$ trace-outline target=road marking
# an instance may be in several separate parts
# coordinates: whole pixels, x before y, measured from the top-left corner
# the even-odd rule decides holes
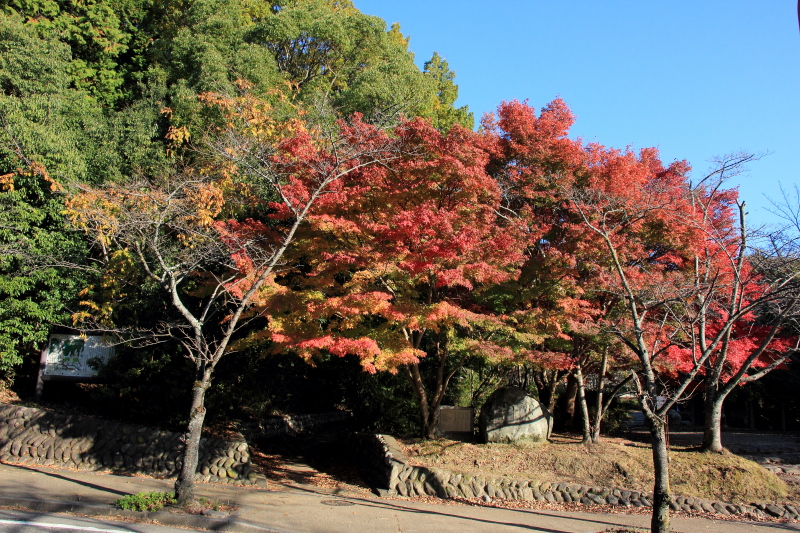
[[[16,524],[48,528],[53,528],[73,530],[87,531],[101,533],[130,533],[130,530],[104,529],[92,527],[88,527],[65,524],[38,522],[18,520],[10,520],[0,519],[0,523],[5,524]]]

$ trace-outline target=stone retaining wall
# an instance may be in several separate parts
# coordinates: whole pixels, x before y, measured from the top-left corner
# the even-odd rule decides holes
[[[85,470],[108,470],[168,477],[176,477],[180,469],[183,449],[182,434],[109,421],[5,404],[0,404],[0,461],[74,468]],[[263,476],[257,476],[252,470],[247,442],[231,442],[210,438],[202,438],[196,481],[250,485],[265,481]]]
[[[630,507],[652,507],[653,494],[620,489],[565,483],[555,483],[498,477],[472,476],[452,473],[441,469],[415,466],[410,464],[393,437],[386,435],[370,435],[362,445],[362,452],[373,474],[373,481],[380,489],[387,490],[389,494],[399,494],[403,496],[434,496],[442,498],[499,498],[524,501],[573,502],[589,505],[616,505]],[[793,506],[755,503],[747,505],[737,505],[682,496],[676,496],[670,505],[672,510],[718,513],[723,515],[746,514],[759,518],[770,516],[796,519],[800,518],[800,509]]]

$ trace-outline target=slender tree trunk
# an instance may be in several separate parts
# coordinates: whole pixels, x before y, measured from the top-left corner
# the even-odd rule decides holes
[[[594,425],[591,428],[591,443],[599,443],[601,439],[601,424],[604,414],[602,403],[602,393],[598,393],[599,399],[598,397],[597,406],[596,417]]]
[[[537,388],[540,404],[546,405],[551,414],[555,412],[557,396],[556,392],[558,384],[563,377],[558,370],[542,370],[533,372],[533,378]]]
[[[438,407],[441,402],[437,400],[436,390],[430,400],[424,385],[418,364],[409,364],[408,369],[407,376],[417,399],[420,418],[420,437],[424,439],[432,439],[436,438],[436,429],[438,425],[439,417],[439,411]]]
[[[557,394],[556,394],[558,385],[563,376],[561,376],[557,370],[553,370],[553,379],[550,381],[548,390],[549,396],[547,403],[548,410],[551,414],[555,413],[556,402],[557,398]]]
[[[420,370],[419,364],[411,364],[406,367],[409,380],[419,402],[421,425],[421,435],[423,439],[433,439],[437,437],[437,429],[439,424],[440,414],[440,408],[450,381],[455,374],[463,365],[467,357],[465,353],[455,364],[453,368],[447,371],[448,349],[448,341],[447,330],[443,328],[439,331],[435,351],[438,362],[435,387],[430,395],[427,394]],[[418,347],[421,340],[421,332],[416,339],[415,347]]]
[[[582,444],[591,444],[592,442],[591,424],[588,406],[585,391],[585,387],[582,370],[579,363],[575,368],[575,372],[574,373],[577,386],[577,398],[580,406],[582,417]]]
[[[428,398],[422,378],[418,363],[413,363],[406,366],[406,374],[415,396],[417,398],[420,417],[420,434],[421,438],[426,439],[433,438],[429,436],[432,432],[430,425],[430,414],[428,402]]]
[[[428,401],[428,395],[423,388],[417,395],[419,402],[419,407],[421,427],[421,437],[424,439],[435,439],[437,436],[436,432],[439,422],[441,401],[444,395],[444,388],[438,385],[437,388],[433,393]]]
[[[655,477],[653,496],[653,512],[651,522],[651,533],[668,533],[670,529],[669,504],[671,499],[669,480],[669,460],[666,441],[665,424],[660,420],[648,417],[648,423],[651,434],[652,451]]]
[[[716,387],[709,387],[707,384],[704,396],[704,426],[702,450],[708,452],[722,453],[724,449],[722,443],[721,433],[722,433],[721,427],[722,411],[725,395],[719,393]]]
[[[437,429],[439,425],[440,415],[440,407],[443,400],[446,387],[446,381],[437,381],[436,389],[433,393],[428,410],[428,419],[426,422],[426,434],[425,439],[433,439],[437,437]]]
[[[604,390],[606,382],[606,375],[608,368],[608,346],[606,345],[603,350],[601,361],[601,365],[599,373],[598,388],[596,399],[596,411],[594,424],[591,428],[591,440],[594,444],[600,441],[601,422],[602,422],[605,412],[605,407],[603,403],[604,395]]]
[[[649,364],[649,358],[640,356],[645,368],[640,377],[632,377],[638,391],[641,405],[651,436],[651,442],[654,472],[653,506],[651,522],[651,533],[670,533],[670,510],[669,505],[671,501],[669,475],[669,460],[666,431],[667,405],[658,406],[658,388],[655,374]],[[645,381],[643,389],[640,381],[642,377]]]
[[[448,355],[447,328],[441,328],[438,333],[436,345],[436,354],[438,362],[435,387],[431,398],[429,407],[428,420],[426,424],[426,439],[431,439],[436,438],[436,434],[439,422],[440,412],[439,408],[444,398],[444,394],[448,384],[451,375],[446,372],[446,366]]]
[[[197,377],[192,390],[192,401],[187,430],[183,437],[185,448],[183,459],[179,475],[174,487],[178,505],[184,506],[194,502],[194,480],[197,469],[199,456],[199,447],[206,410],[204,404],[204,397],[211,380],[211,369],[204,369],[202,364],[198,363]]]

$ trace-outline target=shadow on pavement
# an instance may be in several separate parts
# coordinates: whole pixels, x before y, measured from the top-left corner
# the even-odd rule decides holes
[[[96,484],[78,480],[49,471],[31,468],[18,464],[4,463],[9,467],[15,468],[28,471],[34,471],[44,475],[56,478],[73,483],[97,490],[121,496],[125,496],[129,493],[120,491]]]

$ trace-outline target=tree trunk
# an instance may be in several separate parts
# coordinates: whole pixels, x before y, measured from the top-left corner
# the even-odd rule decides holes
[[[585,391],[585,387],[581,366],[577,365],[574,373],[577,385],[577,398],[580,406],[582,417],[582,444],[592,444],[592,439],[591,424],[588,406]]]
[[[665,424],[660,420],[648,417],[648,423],[650,427],[655,478],[653,494],[653,512],[651,522],[651,533],[668,533],[670,529],[669,507],[670,499],[669,472],[669,461],[666,441]]]
[[[211,380],[211,369],[203,370],[198,363],[198,380],[195,381],[192,392],[192,401],[187,430],[183,437],[185,448],[180,472],[174,486],[176,498],[178,505],[183,506],[193,503],[194,499],[194,480],[199,458],[199,447],[206,410],[204,406],[204,397]]]
[[[601,439],[601,424],[604,414],[602,403],[602,393],[599,393],[598,396],[596,416],[595,422],[591,429],[591,443],[599,443]]]
[[[440,407],[444,394],[445,386],[437,384],[437,388],[430,397],[429,401],[424,388],[417,394],[419,402],[421,427],[421,435],[423,439],[433,439],[437,438],[437,429],[440,417]]]
[[[426,439],[434,439],[438,437],[437,433],[440,417],[440,407],[443,400],[446,387],[446,382],[443,383],[439,382],[433,394],[428,407],[428,419],[425,425]]]
[[[540,404],[547,406],[548,410],[551,414],[555,414],[555,409],[557,397],[556,391],[559,383],[564,376],[557,370],[540,370],[533,373],[535,383],[537,388]]]
[[[722,445],[721,432],[721,427],[722,409],[725,396],[718,393],[716,388],[707,386],[705,391],[704,400],[704,426],[702,450],[708,452],[722,453],[724,449]]]
[[[553,414],[555,413],[555,409],[557,398],[557,388],[559,383],[563,377],[558,371],[554,371],[554,376],[549,385],[548,394],[549,392],[549,398],[547,402],[547,406],[550,413]]]
[[[605,407],[603,402],[604,396],[604,390],[606,383],[606,374],[608,370],[608,345],[604,345],[598,380],[598,389],[596,399],[596,409],[594,425],[591,428],[591,434],[590,438],[593,443],[598,443],[600,439],[601,424],[605,413]]]
[[[562,400],[560,411],[563,425],[565,429],[573,429],[574,425],[575,412],[577,395],[578,391],[577,380],[573,373],[568,376],[566,389],[564,395],[559,399]]]
[[[419,403],[421,424],[421,435],[423,439],[433,439],[437,437],[436,433],[439,424],[440,408],[450,381],[455,374],[463,365],[466,359],[465,353],[449,372],[446,368],[448,357],[448,343],[447,330],[443,327],[438,333],[438,338],[436,344],[436,358],[438,362],[435,387],[431,394],[427,394],[418,363],[406,365],[407,375]],[[421,333],[417,340],[417,348],[421,339]]]
[[[435,428],[435,424],[438,420],[438,413],[432,413],[429,404],[428,396],[422,378],[418,362],[406,365],[406,375],[408,379],[418,403],[420,419],[420,436],[424,439],[430,439],[434,438]]]
[[[423,433],[425,439],[434,439],[437,437],[436,430],[438,426],[440,413],[438,406],[436,407],[431,407],[428,411],[427,417],[423,423]]]

